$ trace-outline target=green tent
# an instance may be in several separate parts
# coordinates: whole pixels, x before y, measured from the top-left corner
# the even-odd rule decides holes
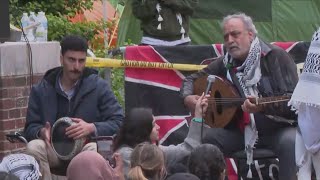
[[[223,42],[221,26],[221,20],[225,15],[237,12],[243,12],[252,17],[258,31],[259,36],[265,40],[270,41],[310,41],[312,34],[320,25],[320,0],[199,0],[200,2],[197,7],[191,21],[190,28],[190,36],[192,40],[192,44],[211,44]],[[118,41],[118,45],[122,47],[126,43],[130,43],[139,44],[142,34],[139,20],[133,16],[131,8],[131,0],[127,0],[119,25]]]

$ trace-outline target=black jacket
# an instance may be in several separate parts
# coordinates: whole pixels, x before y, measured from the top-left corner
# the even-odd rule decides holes
[[[86,67],[80,80],[78,89],[75,93],[74,102],[69,113],[70,117],[80,118],[89,123],[94,123],[96,127],[98,136],[108,136],[115,134],[121,125],[123,118],[123,112],[114,95],[106,81],[99,77],[96,70],[88,68]],[[58,96],[61,96],[56,84],[57,77],[63,69],[61,67],[57,67],[46,72],[42,80],[32,88],[29,99],[25,128],[25,135],[28,141],[30,141],[37,138],[37,134],[42,127],[44,127],[46,121],[50,121],[51,127],[57,119],[58,109]]]
[[[262,48],[261,62],[260,64],[262,76],[260,81],[258,84],[259,93],[264,97],[277,96],[293,92],[296,85],[298,81],[298,77],[296,65],[291,57],[287,52],[282,49],[278,47],[264,42],[260,40],[261,50]],[[210,74],[215,75],[226,78],[227,74],[227,69],[223,63],[224,55],[212,62],[205,68],[196,73],[192,74],[184,79],[180,91],[181,96],[184,98],[189,95],[193,95],[193,84],[194,80],[202,76]],[[290,109],[287,105],[287,101],[282,103],[271,104],[265,107],[262,113],[269,115],[279,116],[288,119],[296,119],[296,115]]]

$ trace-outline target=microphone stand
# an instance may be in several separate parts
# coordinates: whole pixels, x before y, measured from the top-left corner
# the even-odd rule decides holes
[[[203,144],[203,135],[204,123],[204,119],[203,110],[204,110],[202,105],[202,115],[201,128],[201,144]]]

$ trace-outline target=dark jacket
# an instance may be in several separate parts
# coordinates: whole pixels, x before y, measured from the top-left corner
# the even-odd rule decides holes
[[[264,42],[260,40],[261,50],[262,48],[261,62],[260,64],[262,76],[260,81],[258,85],[259,92],[263,98],[264,97],[277,96],[293,92],[298,80],[297,70],[296,65],[291,57],[287,52],[282,49],[278,47]],[[196,73],[192,74],[184,79],[180,92],[182,97],[184,98],[189,95],[193,95],[193,81],[198,78],[205,75],[211,74],[226,78],[227,74],[227,69],[223,63],[224,55],[212,62],[205,68]],[[287,105],[287,101],[282,103],[276,103],[267,105],[264,109],[262,113],[269,115],[279,116],[288,119],[295,119],[296,115],[290,109]]]
[[[176,17],[176,13],[180,13],[182,17],[182,25],[186,32],[184,37],[188,37],[189,27],[189,20],[199,0],[166,0],[162,1],[158,0],[132,0],[132,9],[133,13],[141,22],[141,28],[145,36],[168,41],[172,41],[181,39],[181,32],[180,34],[181,26]],[[157,29],[159,23],[158,20],[158,13],[156,9],[156,3],[160,2],[161,9],[160,13],[163,19],[161,23],[161,30]]]
[[[97,131],[97,135],[102,136],[114,135],[121,125],[123,118],[123,112],[114,95],[106,81],[99,77],[96,70],[88,68],[85,68],[74,97],[74,101],[69,113],[70,117],[80,118],[89,123],[94,123]],[[25,135],[28,141],[30,141],[37,138],[37,134],[42,127],[44,127],[46,121],[50,121],[51,127],[57,119],[58,113],[58,99],[61,94],[56,86],[57,76],[61,73],[62,69],[61,67],[57,67],[46,72],[42,80],[32,88],[29,99],[25,128]]]

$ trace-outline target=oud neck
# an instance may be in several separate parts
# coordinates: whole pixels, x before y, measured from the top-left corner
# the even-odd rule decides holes
[[[280,96],[270,97],[256,98],[255,100],[255,104],[259,105],[264,104],[274,103],[281,102],[289,101],[291,97],[286,95],[287,96]]]

